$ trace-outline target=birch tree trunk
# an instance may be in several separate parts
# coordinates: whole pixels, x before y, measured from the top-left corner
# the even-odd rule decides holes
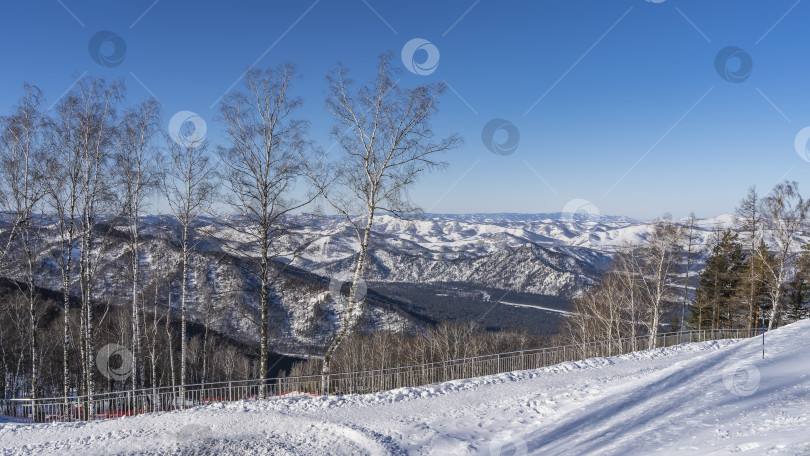
[[[758,308],[756,301],[758,280],[756,268],[756,262],[758,235],[760,233],[761,219],[761,215],[759,211],[759,207],[761,203],[755,187],[751,186],[746,196],[740,203],[736,211],[737,215],[735,222],[739,229],[745,233],[748,243],[749,266],[748,289],[748,330],[753,329],[756,323]]]
[[[296,76],[294,65],[287,63],[274,69],[252,70],[246,73],[244,92],[236,92],[225,98],[220,106],[221,118],[225,124],[227,145],[219,149],[221,159],[225,166],[225,182],[228,188],[227,202],[238,217],[228,224],[230,230],[252,240],[259,249],[255,256],[246,258],[243,252],[229,249],[245,263],[248,274],[258,282],[259,319],[254,321],[259,330],[260,349],[259,378],[268,378],[269,338],[269,312],[270,298],[285,266],[275,265],[275,259],[282,257],[292,259],[300,253],[297,249],[284,244],[283,239],[298,222],[287,216],[312,202],[316,195],[308,193],[301,197],[295,197],[291,190],[302,175],[309,145],[304,138],[307,128],[306,122],[290,118],[302,104],[301,99],[291,95],[290,89]],[[266,384],[263,380],[258,394],[263,397],[267,395]]]
[[[360,247],[354,268],[348,302],[338,329],[324,356],[322,371],[322,392],[329,394],[330,364],[343,339],[351,332],[353,315],[362,313],[364,297],[357,294],[367,259],[371,230],[376,212],[383,211],[399,216],[416,213],[418,209],[409,202],[408,191],[422,174],[446,165],[435,158],[439,153],[458,147],[462,142],[455,134],[435,142],[431,124],[432,116],[438,112],[438,99],[447,88],[444,84],[419,86],[413,89],[403,89],[395,82],[397,70],[392,66],[390,53],[378,57],[377,72],[371,81],[355,89],[346,67],[340,66],[327,77],[329,88],[327,105],[335,121],[332,133],[335,143],[341,146],[342,152],[336,161],[319,168],[315,165],[308,166],[308,173],[314,185],[333,209],[344,217],[356,234]],[[354,218],[361,210],[365,218],[365,227],[361,227]]]
[[[694,213],[690,213],[684,228],[684,238],[687,244],[685,255],[686,255],[686,265],[684,287],[684,294],[681,311],[680,320],[680,331],[683,331],[685,327],[685,316],[688,299],[689,280],[691,269],[694,242],[697,238],[695,234],[695,227],[696,219]]]
[[[192,134],[184,135],[179,132],[173,132],[167,140],[169,147],[169,171],[165,174],[163,182],[163,191],[172,212],[179,226],[180,247],[182,252],[181,261],[180,298],[181,338],[180,371],[180,389],[181,407],[185,406],[185,389],[187,370],[187,311],[189,296],[189,280],[191,255],[199,240],[197,236],[196,224],[201,216],[210,212],[210,208],[216,192],[213,182],[215,175],[208,151],[208,145],[201,133],[196,130]]]
[[[45,188],[43,176],[45,162],[47,162],[42,141],[43,116],[39,111],[42,96],[38,88],[25,84],[25,93],[18,106],[14,108],[11,115],[0,119],[0,165],[3,171],[0,181],[0,197],[5,201],[10,201],[10,207],[15,223],[16,233],[22,252],[22,258],[18,256],[26,289],[22,294],[26,297],[28,318],[28,341],[31,363],[30,396],[32,400],[32,412],[35,420],[39,420],[39,410],[34,401],[39,396],[39,352],[37,294],[35,287],[34,267],[38,259],[39,239],[39,222],[35,213],[45,193]],[[7,245],[17,244],[13,231]]]
[[[153,100],[141,104],[126,113],[119,129],[115,142],[117,147],[116,162],[116,172],[121,190],[121,195],[129,232],[129,242],[131,285],[131,339],[132,362],[131,368],[133,397],[136,389],[143,385],[144,375],[141,359],[141,325],[139,315],[139,301],[142,301],[140,278],[140,250],[139,223],[142,201],[146,195],[157,187],[156,173],[154,163],[156,156],[152,144],[152,139],[157,131],[160,112],[159,103]]]
[[[774,255],[777,263],[773,266],[767,261],[762,261],[770,278],[769,294],[772,304],[768,326],[768,331],[779,325],[783,287],[788,269],[795,254],[793,250],[797,236],[805,224],[810,210],[810,201],[805,201],[798,192],[798,183],[786,181],[776,185],[770,193],[762,201],[761,212],[766,222],[766,234],[769,238],[771,247],[775,249]]]
[[[181,344],[180,367],[180,388],[181,408],[185,407],[185,392],[187,365],[187,320],[186,313],[187,305],[188,275],[189,245],[188,226],[187,224],[183,226],[182,244],[183,242],[182,259],[181,298]]]
[[[47,179],[49,202],[55,213],[60,237],[60,249],[54,255],[61,272],[61,290],[63,297],[63,392],[65,399],[64,405],[67,410],[70,391],[70,347],[71,343],[70,326],[70,308],[71,290],[74,274],[73,252],[77,238],[78,225],[77,221],[80,192],[81,156],[78,152],[77,141],[78,136],[75,126],[78,108],[76,97],[71,97],[56,107],[56,117],[49,123],[47,143],[54,153],[53,163],[49,165],[50,174]],[[79,383],[77,390],[82,389]]]
[[[173,335],[171,329],[171,284],[170,282],[167,300],[167,312],[165,329],[167,338],[167,353],[169,361],[171,381],[172,390],[176,391],[176,375],[174,359]]]
[[[359,310],[355,308],[361,305],[363,297],[358,298],[357,289],[362,277],[365,265],[365,261],[371,229],[373,225],[374,212],[374,208],[370,207],[367,216],[367,221],[360,244],[360,251],[356,262],[348,297],[348,304],[344,310],[344,314],[341,324],[335,337],[328,347],[325,353],[321,372],[322,376],[321,390],[328,393],[329,391],[329,379],[331,363],[335,353],[346,336],[350,333],[355,322],[355,314]]]

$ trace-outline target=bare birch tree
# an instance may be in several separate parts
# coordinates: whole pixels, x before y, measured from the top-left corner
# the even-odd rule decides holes
[[[27,179],[27,169],[33,157],[28,156],[32,151],[34,141],[42,128],[44,119],[38,109],[42,100],[42,92],[36,87],[25,83],[24,88],[25,93],[19,105],[13,109],[13,114],[7,117],[0,117],[0,130],[2,145],[3,174],[0,178],[0,210],[8,226],[5,230],[0,257],[0,261],[5,259],[11,250],[11,244],[17,239],[21,225],[30,214],[35,202],[28,200],[24,207],[19,206],[26,201],[18,201],[21,190],[25,189]]]
[[[681,227],[674,223],[668,215],[654,222],[653,228],[647,240],[639,246],[637,254],[632,256],[630,266],[637,278],[634,282],[638,287],[641,306],[641,323],[647,330],[649,337],[649,347],[654,348],[656,344],[656,338],[662,323],[662,319],[675,298],[675,292],[672,279],[681,256],[680,251],[682,232]]]
[[[638,252],[636,247],[629,244],[624,244],[617,252],[614,257],[612,268],[619,282],[624,293],[620,295],[623,300],[623,306],[628,316],[629,336],[631,338],[634,351],[636,348],[636,337],[638,334],[639,325],[640,295],[638,282],[639,278],[636,273],[636,268]]]
[[[697,244],[701,239],[697,232],[695,213],[690,213],[682,227],[683,237],[685,244],[684,254],[686,259],[684,285],[684,292],[679,323],[681,332],[685,326],[686,309],[689,298],[689,282],[693,258],[696,254]]]
[[[86,395],[90,404],[92,404],[95,388],[95,336],[93,304],[95,280],[103,249],[95,244],[98,236],[95,227],[99,215],[104,213],[112,199],[108,183],[110,179],[109,161],[111,157],[112,139],[115,133],[116,110],[123,88],[118,82],[107,85],[104,80],[88,79],[77,83],[80,107],[79,120],[79,137],[82,168],[81,173],[81,183],[82,193],[80,202],[81,228],[81,241],[79,273],[84,323],[85,356]],[[90,406],[88,410],[90,419],[94,418],[94,407]]]
[[[307,122],[291,118],[302,103],[301,99],[292,95],[290,91],[296,75],[294,66],[288,62],[273,69],[251,70],[245,76],[245,92],[236,92],[227,97],[220,106],[221,119],[225,127],[226,146],[220,148],[220,157],[225,166],[226,200],[235,215],[228,227],[248,239],[257,248],[247,261],[247,273],[259,282],[259,303],[260,357],[259,376],[266,379],[268,373],[268,311],[270,294],[283,269],[272,265],[277,257],[296,255],[297,247],[285,244],[285,234],[289,233],[294,222],[289,215],[312,202],[316,196],[309,191],[297,196],[293,193],[295,184],[302,176],[309,146],[305,140]],[[265,396],[265,384],[262,382],[260,395]],[[243,257],[243,251],[234,253]]]
[[[131,289],[131,313],[132,387],[133,391],[142,386],[144,379],[143,367],[141,363],[141,328],[139,316],[139,303],[143,301],[140,279],[140,250],[139,223],[144,200],[158,185],[156,162],[157,157],[153,139],[159,128],[160,107],[158,101],[150,100],[139,105],[124,115],[116,139],[117,153],[115,157],[115,168],[121,191],[121,195],[129,236],[128,242],[130,257]]]
[[[60,245],[53,255],[61,274],[61,291],[63,295],[63,393],[66,400],[64,407],[68,406],[67,399],[70,394],[69,354],[71,342],[70,323],[70,297],[74,271],[73,252],[79,229],[78,210],[81,191],[81,159],[78,146],[78,100],[73,96],[56,105],[56,113],[49,123],[47,144],[52,150],[49,176],[47,180],[48,188],[48,201],[54,213],[59,231]]]
[[[747,247],[749,259],[749,273],[747,279],[747,290],[746,296],[748,303],[748,321],[747,325],[748,329],[752,329],[756,323],[758,310],[756,306],[758,283],[760,280],[758,276],[755,259],[757,255],[756,251],[758,242],[761,238],[762,215],[760,211],[760,206],[761,202],[755,186],[749,188],[745,197],[740,203],[736,210],[735,224],[743,235],[743,241]]]
[[[409,89],[401,88],[394,79],[397,71],[392,65],[390,53],[379,57],[375,77],[367,84],[357,87],[350,78],[348,69],[341,65],[327,78],[329,87],[328,91],[327,106],[335,120],[332,136],[343,152],[329,173],[313,173],[315,184],[332,207],[343,216],[353,229],[360,247],[354,267],[348,299],[338,330],[323,359],[323,391],[328,393],[328,380],[331,360],[342,341],[352,329],[356,315],[362,310],[363,299],[358,299],[358,287],[363,276],[374,218],[378,212],[387,212],[399,216],[415,212],[417,208],[409,201],[408,191],[422,174],[446,165],[436,158],[439,153],[458,147],[463,141],[455,135],[436,141],[431,125],[432,118],[438,112],[438,99],[446,90],[445,84],[431,84]]]
[[[805,201],[799,193],[797,182],[786,181],[776,185],[768,195],[762,199],[760,209],[764,223],[764,234],[770,248],[774,249],[774,265],[764,260],[765,272],[769,285],[767,289],[771,307],[768,330],[774,329],[774,325],[779,326],[781,315],[780,305],[783,298],[783,286],[786,281],[794,254],[794,247],[797,241],[797,236],[804,227],[810,208],[810,201]]]
[[[173,132],[167,142],[169,147],[168,168],[163,180],[163,189],[170,209],[179,224],[179,235],[181,246],[180,312],[181,322],[180,389],[180,399],[184,401],[184,386],[186,382],[187,366],[187,308],[191,254],[199,241],[195,225],[202,216],[209,213],[216,194],[214,165],[208,152],[208,145],[201,133],[195,130],[194,132]],[[167,333],[171,318],[167,313]]]
[[[633,292],[626,287],[626,282],[614,265],[613,269],[605,274],[598,284],[587,290],[580,296],[574,299],[572,303],[572,315],[566,318],[564,324],[571,342],[578,344],[583,344],[598,340],[614,340],[629,336],[630,328],[634,323],[630,317],[630,308],[626,306],[628,297]]]
[[[38,242],[40,227],[37,219],[39,215],[36,210],[45,195],[45,188],[43,176],[44,151],[42,139],[43,129],[43,116],[40,110],[42,95],[38,88],[26,84],[23,98],[10,116],[0,119],[0,172],[0,189],[15,222],[12,227],[17,232],[10,239],[22,248],[23,256],[14,255],[21,263],[26,290],[20,289],[26,297],[28,310],[29,342],[31,361],[31,398],[35,400],[38,396],[39,368],[38,317],[34,270],[40,247]]]
[[[57,173],[56,177],[67,176],[68,181],[52,186],[50,192],[56,206],[60,209],[60,230],[62,234],[62,253],[63,287],[68,290],[70,286],[70,256],[74,253],[73,236],[78,244],[78,283],[81,306],[80,319],[80,349],[82,380],[86,399],[91,403],[95,390],[94,372],[95,368],[95,336],[93,308],[95,274],[98,268],[106,242],[96,231],[99,215],[113,212],[110,162],[116,129],[117,106],[124,88],[120,82],[108,83],[102,79],[82,78],[57,104],[57,118],[53,124],[54,133],[51,143],[58,155],[57,167],[65,165],[64,174]],[[88,419],[93,417],[93,407],[87,407]]]

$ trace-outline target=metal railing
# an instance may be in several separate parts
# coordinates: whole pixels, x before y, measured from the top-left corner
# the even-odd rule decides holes
[[[364,394],[405,387],[413,387],[448,381],[543,367],[570,361],[578,361],[589,358],[610,356],[686,343],[725,339],[741,339],[761,334],[761,329],[708,330],[662,333],[653,338],[648,335],[479,356],[421,364],[355,372],[334,373],[328,376],[328,391],[322,391],[322,375],[298,376],[185,385],[182,394],[179,386],[152,388],[94,394],[92,398],[81,396],[31,399],[25,398],[0,400],[0,414],[8,419],[32,422],[71,421],[95,420],[182,409],[218,402],[266,398],[291,394]]]

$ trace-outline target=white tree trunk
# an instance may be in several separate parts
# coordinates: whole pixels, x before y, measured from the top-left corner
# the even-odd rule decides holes
[[[349,293],[349,301],[343,317],[341,325],[333,341],[328,348],[323,360],[322,375],[322,383],[321,387],[323,394],[329,394],[329,383],[330,367],[333,356],[346,336],[352,330],[353,322],[352,318],[354,313],[359,311],[355,309],[355,305],[362,306],[362,302],[358,303],[356,299],[357,286],[361,279],[364,267],[373,220],[374,214],[373,208],[369,208],[367,222],[360,245],[360,249]]]
[[[180,388],[181,408],[185,407],[185,390],[187,366],[187,330],[186,315],[188,279],[188,228],[186,225],[183,229],[182,275],[181,286],[181,345]]]
[[[138,220],[138,207],[137,198],[134,203],[134,214],[131,214],[132,252],[132,290],[131,304],[132,306],[132,363],[131,367],[132,379],[132,388],[133,392],[140,386],[139,384],[142,380],[143,373],[139,362],[141,353],[140,340],[140,326],[138,310],[139,285],[139,247],[138,228],[137,224]]]

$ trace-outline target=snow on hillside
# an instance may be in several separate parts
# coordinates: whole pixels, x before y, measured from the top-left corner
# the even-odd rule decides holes
[[[382,214],[375,219],[365,278],[377,290],[384,290],[387,283],[412,283],[427,284],[458,283],[483,293],[485,289],[536,294],[566,302],[597,281],[610,262],[613,251],[625,243],[638,243],[650,234],[650,223],[609,216],[577,221],[563,214],[426,214],[419,220],[405,220]],[[279,241],[289,251],[304,245],[302,256],[280,259],[279,264],[290,262],[277,286],[270,319],[274,324],[269,340],[281,351],[307,353],[324,349],[337,327],[339,307],[332,297],[324,294],[331,279],[347,279],[353,270],[358,247],[355,233],[341,217],[299,215],[289,220],[294,229]],[[191,260],[191,292],[187,303],[190,322],[202,323],[204,302],[220,303],[221,318],[215,319],[213,329],[246,344],[259,342],[251,315],[258,313],[257,284],[247,268],[249,257],[256,255],[256,240],[233,228],[241,220],[204,218],[197,230],[198,247]],[[171,215],[146,216],[141,223],[141,280],[144,285],[174,283],[172,313],[179,314],[179,227]],[[121,226],[109,233],[110,248],[100,255],[94,299],[127,304],[128,251],[123,242],[126,228]],[[61,274],[52,254],[60,242],[56,225],[44,232],[46,241],[35,269],[37,285],[54,290],[61,289]],[[396,321],[398,326],[414,330],[424,324],[423,315],[409,311],[395,300],[389,305],[369,307],[370,328],[385,326],[385,322]],[[723,216],[699,221],[699,234],[705,239],[716,225],[730,225],[733,216]],[[702,268],[701,257],[692,261],[692,272],[699,273]],[[78,295],[80,283],[74,280],[70,293]],[[22,280],[21,272],[7,271],[11,278]],[[109,242],[96,242],[97,247]]]
[[[621,356],[566,363],[545,368],[373,394],[330,397],[288,396],[268,400],[218,404],[191,410],[90,423],[0,424],[0,448],[3,454],[319,454],[434,454],[438,455],[509,454],[727,454],[732,453],[810,455],[810,321],[802,321],[767,334],[767,359],[761,359],[761,338],[691,344]]]
[[[406,220],[384,214],[376,217],[372,231],[369,267],[366,280],[386,282],[466,282],[500,289],[567,298],[575,296],[599,277],[615,251],[624,245],[641,243],[649,236],[653,225],[649,222],[641,222],[622,217],[607,216],[589,220],[574,220],[561,214],[427,214],[418,219]],[[312,219],[294,235],[308,244],[301,255],[291,259],[292,264],[320,275],[329,276],[351,269],[358,248],[356,234],[347,226],[334,217],[325,216]],[[734,216],[722,215],[717,217],[698,221],[695,235],[704,243],[715,228],[733,226]],[[569,260],[567,268],[559,269],[561,255]],[[692,267],[693,272],[700,272],[701,262],[699,257]],[[528,245],[535,254],[526,255]]]
[[[404,220],[387,215],[377,216],[373,229],[373,237],[378,247],[395,252],[402,252],[427,258],[449,260],[453,259],[479,257],[530,243],[546,247],[574,247],[610,253],[626,243],[633,244],[643,241],[649,234],[652,226],[650,222],[636,221],[621,217],[603,217],[597,220],[582,222],[575,222],[555,214],[425,214],[423,218],[415,220]],[[357,250],[357,241],[353,232],[344,225],[337,224],[334,218],[323,217],[318,219],[316,225],[302,230],[302,235],[314,237],[303,255],[297,258],[293,263],[302,266],[338,260],[355,254]],[[733,226],[734,216],[722,215],[717,217],[699,220],[696,225],[698,235],[704,242],[714,228]]]

